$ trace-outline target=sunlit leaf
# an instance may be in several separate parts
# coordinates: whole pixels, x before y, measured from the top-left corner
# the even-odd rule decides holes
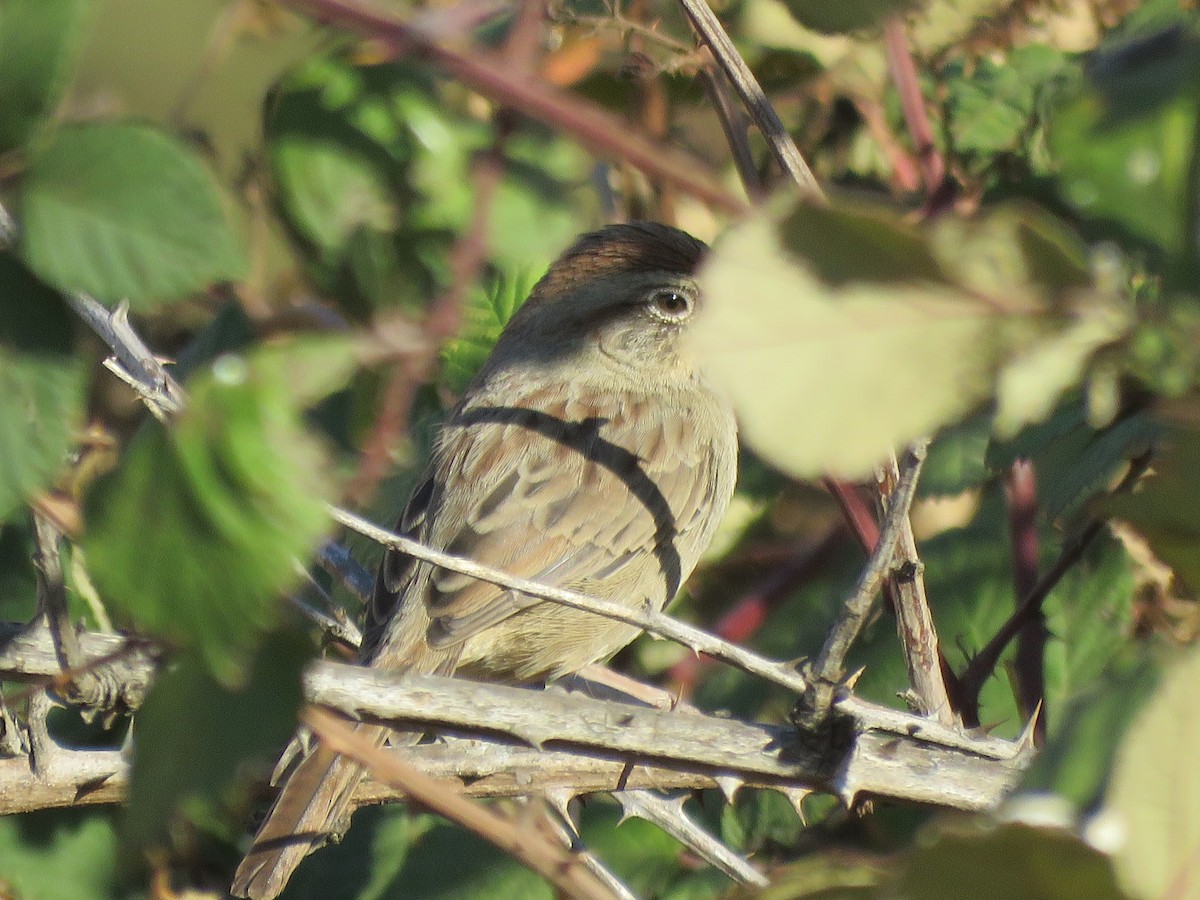
[[[63,128],[32,156],[21,194],[22,252],[29,266],[43,279],[64,290],[83,290],[110,304],[125,298],[142,309],[204,289],[214,282],[236,279],[244,272],[245,259],[211,175],[192,151],[156,128],[134,124],[94,123]]]
[[[692,350],[734,403],[750,443],[776,464],[801,477],[827,472],[850,478],[866,475],[891,447],[957,421],[994,398],[998,407],[993,427],[1005,434],[1046,414],[1063,391],[1079,379],[1089,354],[1127,328],[1123,311],[1093,295],[1076,315],[1071,308],[1086,284],[1075,246],[1040,216],[1016,207],[971,223],[939,226],[929,238],[880,212],[793,206],[777,216],[760,216],[737,227],[720,242],[702,276],[708,304],[691,335]]]
[[[222,356],[189,384],[189,407],[169,428],[150,422],[128,448],[118,472],[100,483],[89,499],[85,543],[89,569],[106,600],[143,630],[181,644],[196,647],[221,681],[237,683],[246,660],[276,617],[278,594],[296,579],[295,560],[307,553],[326,526],[325,502],[333,493],[321,446],[301,427],[298,406],[312,394],[294,391],[278,348],[257,357]],[[348,374],[347,360],[322,356],[333,371]],[[292,362],[316,363],[302,343]],[[326,389],[338,380],[327,373],[323,380]]]
[[[1197,123],[1200,117],[1196,86],[1200,85],[1200,43],[1183,27],[1174,27],[1097,51],[1084,76],[1047,115],[1049,148],[1059,175],[1057,182],[1062,197],[1083,217],[1116,237],[1130,238],[1153,246],[1169,259],[1190,250],[1194,228],[1193,191]]]
[[[511,275],[500,274],[483,287],[473,292],[466,305],[463,325],[458,336],[444,346],[441,356],[443,382],[453,394],[460,394],[478,371],[489,354],[504,326],[527,297],[537,278],[527,272]]]

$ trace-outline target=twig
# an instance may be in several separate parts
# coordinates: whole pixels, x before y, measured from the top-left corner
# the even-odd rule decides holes
[[[566,896],[595,900],[610,900],[614,895],[572,854],[547,838],[546,831],[535,827],[519,827],[490,808],[463,797],[454,784],[434,779],[420,771],[397,755],[356,734],[346,723],[327,711],[316,707],[307,707],[301,717],[317,737],[334,750],[363,764],[375,777],[392,785],[424,806],[469,829],[520,861],[554,885]]]
[[[58,687],[72,701],[93,709],[100,708],[104,700],[104,693],[98,681],[86,667],[77,632],[70,618],[66,588],[59,547],[62,536],[57,527],[46,517],[35,511],[33,515],[36,544],[34,562],[37,573],[38,605],[53,637],[55,650],[63,676]]]
[[[87,294],[73,291],[67,298],[71,306],[113,352],[113,356],[104,365],[135,390],[156,418],[164,420],[181,411],[186,402],[186,397],[182,388],[168,372],[160,361],[153,355],[130,325],[128,319],[128,305],[122,302],[112,311]]]
[[[623,603],[591,597],[578,592],[551,586],[511,575],[500,570],[430,548],[410,538],[387,531],[343,509],[331,506],[331,514],[337,522],[388,547],[450,571],[471,576],[527,595],[598,615],[641,628],[722,660],[792,691],[803,693],[807,686],[804,678],[790,666],[765,659],[732,643],[646,607],[638,608]]]
[[[987,738],[961,749],[936,746],[902,732],[860,734],[840,767],[832,773],[806,756],[790,726],[755,724],[692,712],[658,710],[627,704],[601,702],[580,694],[533,690],[430,676],[420,678],[322,661],[305,678],[307,699],[351,716],[364,712],[402,727],[435,728],[445,735],[441,742],[403,748],[403,758],[431,776],[461,780],[463,793],[474,797],[509,797],[552,792],[573,795],[624,790],[712,789],[729,783],[790,793],[816,788],[831,791],[851,803],[859,793],[970,810],[988,809],[1000,802],[1032,758],[1016,745]],[[121,801],[127,781],[127,760],[116,750],[67,750],[56,745],[40,757],[45,765],[34,773],[26,756],[0,761],[0,815],[48,807]],[[403,795],[377,782],[367,782],[356,795],[356,804],[392,801]],[[521,734],[540,736],[543,746],[530,749]],[[104,646],[119,641],[111,636],[96,636]],[[1004,754],[990,756],[993,746]]]
[[[809,712],[822,719],[831,708],[835,686],[843,679],[845,656],[864,625],[884,577],[893,564],[893,557],[914,498],[918,478],[925,454],[925,445],[914,445],[907,455],[905,468],[890,498],[879,539],[851,594],[842,605],[841,615],[829,633],[821,651],[805,671],[812,681],[807,700]]]
[[[769,884],[768,879],[745,859],[708,833],[686,814],[684,804],[689,795],[685,793],[669,797],[648,790],[628,790],[614,793],[625,816],[634,816],[651,822],[708,861],[731,878],[741,883],[763,888]]]
[[[919,712],[932,716],[947,725],[958,725],[958,719],[947,680],[953,676],[942,655],[924,584],[924,566],[918,555],[910,518],[904,516],[893,567],[889,574],[898,632],[904,652],[911,689],[910,703]],[[891,456],[885,465],[885,476],[880,485],[882,497],[903,479],[905,470],[924,458],[929,441],[923,439],[911,445],[905,455],[903,464],[898,467],[895,457]]]
[[[805,197],[814,202],[826,203],[825,194],[749,67],[739,53],[718,19],[705,0],[679,0],[684,12],[704,43],[708,46],[721,69],[759,127],[775,157],[788,177],[797,184]]]
[[[841,522],[828,529],[826,534],[815,542],[808,543],[785,559],[753,588],[730,604],[729,612],[721,616],[713,627],[714,633],[723,638],[740,643],[751,637],[766,619],[772,607],[792,593],[795,588],[822,560],[828,551],[845,537],[845,529]],[[711,664],[712,660],[706,657],[688,655],[672,666],[669,672],[670,681],[684,697],[689,696],[702,670]]]
[[[884,48],[892,80],[897,89],[908,130],[914,142],[928,200],[926,214],[934,212],[933,205],[942,195],[946,172],[944,160],[938,149],[922,94],[918,75],[908,42],[904,20],[899,14],[887,17],[884,26]]]
[[[634,131],[600,108],[516,69],[494,53],[476,49],[464,53],[441,45],[419,29],[387,13],[350,0],[287,0],[287,6],[308,11],[319,19],[393,43],[402,52],[415,54],[488,98],[570,134],[594,150],[613,155],[727,212],[742,213],[747,205],[727,191],[696,158],[678,149],[657,143]]]
[[[1044,574],[1005,623],[968,664],[959,678],[959,687],[963,720],[968,725],[978,725],[979,697],[984,684],[994,670],[1007,645],[1020,631],[1030,616],[1039,615],[1042,603],[1067,572],[1081,560],[1088,547],[1105,530],[1106,522],[1102,519],[1094,519],[1085,526],[1073,540],[1065,543],[1059,557],[1049,571]],[[1110,493],[1117,494],[1131,489],[1148,469],[1154,457],[1154,447],[1130,461],[1129,469]]]
[[[136,391],[153,415],[162,420],[180,411],[187,400],[182,388],[147,347],[128,322],[128,304],[123,302],[111,310],[84,292],[75,291],[66,293],[67,302],[112,351],[113,356],[105,361],[105,367]],[[0,247],[10,246],[18,239],[19,226],[6,208],[0,204]]]
[[[971,660],[959,678],[962,701],[961,711],[965,723],[970,726],[979,724],[979,696],[985,682],[990,676],[1007,646],[1020,632],[1031,616],[1040,615],[1042,603],[1067,572],[1081,560],[1088,546],[1104,531],[1104,520],[1094,520],[1087,525],[1074,540],[1065,545],[1060,556],[991,639]]]
[[[317,564],[336,579],[358,600],[364,604],[368,603],[372,595],[375,578],[351,554],[349,549],[343,544],[333,541],[325,541],[318,549],[316,555]]]
[[[855,485],[838,481],[832,478],[827,477],[822,480],[823,486],[831,493],[841,509],[844,518],[851,528],[864,552],[869,556],[874,550],[879,538],[879,527],[867,505],[859,494]]]
[[[711,65],[702,65],[698,72],[715,110],[732,153],[734,163],[741,181],[751,199],[757,201],[765,197],[766,189],[756,167],[747,133],[749,120],[745,112],[734,104],[728,92],[729,88],[726,78]]]
[[[1034,468],[1029,460],[1019,459],[1012,464],[1005,480],[1005,493],[1016,598],[1031,596],[1038,580],[1039,562],[1039,542],[1037,526],[1037,494]],[[1044,702],[1044,654],[1048,633],[1040,606],[1027,617],[1018,634],[1015,667],[1017,702],[1024,719],[1028,722],[1037,708],[1042,707],[1042,714],[1038,715],[1034,732],[1034,740],[1039,746],[1045,741],[1046,721]]]
[[[303,565],[297,563],[296,567],[298,575],[304,580],[303,585],[294,592],[289,594],[287,598],[294,608],[331,638],[355,649],[360,646],[362,639],[361,632],[357,625],[350,621],[325,590],[311,575]],[[304,594],[315,595],[322,603],[323,609],[309,603]]]

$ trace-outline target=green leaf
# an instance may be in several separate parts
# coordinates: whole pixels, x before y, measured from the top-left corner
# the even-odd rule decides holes
[[[772,870],[769,887],[751,892],[744,890],[730,896],[739,900],[807,900],[870,900],[877,897],[877,888],[887,878],[888,868],[864,855],[853,855],[835,852],[815,853]]]
[[[116,473],[97,485],[87,505],[88,530],[84,542],[91,574],[104,597],[144,630],[199,651],[219,680],[237,683],[246,660],[276,617],[277,595],[295,580],[294,561],[309,552],[326,526],[325,500],[333,493],[321,446],[300,425],[298,405],[312,398],[309,384],[296,396],[282,350],[275,349],[258,357],[221,356],[188,386],[190,400],[187,409],[169,429],[152,422],[135,437]],[[312,346],[299,341],[294,359],[313,363]],[[336,380],[327,376],[321,379],[327,388]]]
[[[1177,27],[1101,49],[1090,62],[1085,74],[1047,115],[1048,146],[1058,173],[1057,190],[1082,218],[1110,234],[1152,245],[1168,258],[1194,253],[1191,236],[1194,232],[1193,186],[1196,149],[1195,137],[1200,110],[1197,100],[1200,83],[1200,42],[1182,28]]]
[[[1152,471],[1142,482],[1137,492],[1108,497],[1103,506],[1109,514],[1127,521],[1146,539],[1157,556],[1173,568],[1175,572],[1193,591],[1200,590],[1200,482],[1195,475],[1200,469],[1200,432],[1184,428],[1175,428],[1163,438],[1163,450],[1155,459]]]
[[[46,486],[54,474],[63,466],[74,428],[81,423],[87,367],[74,353],[72,343],[73,320],[58,294],[35,279],[17,260],[0,252],[0,521],[32,494]]]
[[[24,144],[41,122],[52,113],[69,79],[81,41],[90,5],[89,0],[7,0],[0,8],[0,95],[5,98],[0,107],[0,154]]]
[[[1057,731],[1057,719],[1070,697],[1096,684],[1132,638],[1135,581],[1132,564],[1122,544],[1106,536],[1097,542],[1085,557],[1055,589],[1045,606],[1046,626],[1052,636],[1045,648],[1045,694],[1051,732]]]
[[[975,824],[945,825],[933,831],[906,857],[892,884],[886,885],[881,895],[926,900],[960,898],[975,900],[1007,900],[1018,897],[1046,900],[1123,900],[1124,895],[1117,885],[1109,858],[1069,831],[1018,824],[997,825],[982,819]]]
[[[454,830],[430,815],[411,814],[402,804],[361,808],[354,813],[351,826],[342,840],[304,859],[282,895],[283,900],[328,900],[335,897],[347,900],[386,900],[409,888],[401,874],[410,846],[437,820],[448,832]]]
[[[1121,818],[1125,839],[1116,855],[1116,868],[1126,889],[1137,897],[1187,896],[1200,879],[1200,779],[1196,778],[1197,749],[1200,745],[1200,717],[1195,704],[1196,685],[1200,682],[1200,651],[1193,647],[1167,672],[1157,690],[1132,723],[1118,753],[1107,803]]]
[[[0,817],[0,886],[6,896],[28,900],[109,900],[117,895],[117,858],[118,840],[113,811],[95,808],[57,809]]]
[[[243,688],[233,689],[213,678],[204,660],[189,654],[161,673],[138,713],[124,839],[139,850],[168,846],[179,815],[203,822],[218,816],[221,803],[229,798],[240,769],[248,762],[266,763],[288,739],[296,727],[296,714],[302,699],[300,675],[314,648],[305,636],[290,632],[277,632],[262,644]]]
[[[1046,82],[1062,71],[1067,64],[1064,54],[1048,45],[1035,44],[1013,49],[1000,63],[986,56],[973,60],[971,71],[967,74],[962,63],[950,64],[943,73],[943,81],[948,92],[946,107],[948,129],[956,150],[962,153],[976,154],[988,160],[996,154],[1016,150],[1025,136],[1032,130],[1039,94]]]
[[[1111,774],[1113,761],[1120,742],[1131,724],[1131,712],[1139,708],[1151,693],[1158,679],[1159,671],[1147,653],[1133,651],[1118,654],[1101,676],[1072,695],[1065,704],[1051,704],[1050,710],[1060,710],[1049,719],[1051,728],[1046,746],[1041,749],[1022,780],[1022,790],[1034,793],[1053,793],[1068,800],[1079,810],[1093,808],[1098,802]]]
[[[991,424],[988,417],[980,415],[944,429],[931,442],[918,486],[921,496],[942,497],[952,496],[982,484],[990,474],[986,462],[986,453],[989,443]]]
[[[454,395],[461,394],[487,358],[505,325],[527,297],[537,279],[526,271],[512,275],[500,274],[483,287],[472,292],[464,311],[464,322],[458,336],[445,344],[441,352],[442,382]]]
[[[920,0],[844,0],[833,4],[825,0],[786,0],[786,6],[793,16],[805,27],[824,33],[841,34],[873,28],[880,24],[889,15],[906,12],[919,5]]]
[[[63,128],[32,155],[21,195],[21,250],[28,265],[44,280],[64,290],[82,290],[109,304],[127,298],[134,307],[143,309],[199,291],[213,283],[240,278],[245,266],[243,253],[226,214],[217,186],[199,158],[182,144],[155,128],[132,124],[96,123]]]
[[[456,116],[442,104],[428,75],[412,64],[356,65],[337,53],[314,58],[284,78],[267,112],[265,127],[269,161],[285,223],[310,253],[312,274],[322,286],[360,314],[373,307],[391,305],[420,306],[437,288],[438,258],[444,255],[452,237],[446,226],[465,223],[470,216],[469,153],[485,141],[481,127],[469,141],[461,141],[451,124]],[[421,177],[433,178],[437,185],[431,197],[422,192]],[[456,210],[449,218],[433,209],[447,203]]]
[[[993,427],[1004,433],[1046,414],[1063,391],[1080,378],[1089,354],[1124,331],[1127,316],[1110,301],[1086,289],[1075,241],[1041,215],[1022,207],[1004,208],[974,223],[937,225],[928,238],[882,213],[795,205],[737,226],[717,247],[701,278],[708,301],[689,337],[692,349],[738,410],[748,442],[776,465],[803,478],[825,472],[848,478],[865,477],[890,448],[958,421],[993,398],[999,402]]]

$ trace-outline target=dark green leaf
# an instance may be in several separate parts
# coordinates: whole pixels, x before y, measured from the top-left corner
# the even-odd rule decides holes
[[[989,473],[985,460],[992,424],[986,416],[975,416],[962,423],[951,426],[937,435],[930,445],[918,487],[922,496],[952,496],[981,485]]]
[[[1151,474],[1143,481],[1138,491],[1109,497],[1103,506],[1108,513],[1129,523],[1147,540],[1157,556],[1173,568],[1176,574],[1193,590],[1200,590],[1200,480],[1195,476],[1200,470],[1200,432],[1177,427],[1164,437],[1163,452],[1156,457]]]
[[[30,495],[45,486],[63,465],[74,428],[80,424],[86,371],[83,361],[74,355],[72,338],[73,322],[60,297],[32,276],[17,260],[0,252],[0,521]]]
[[[889,15],[906,12],[919,4],[919,0],[844,0],[832,4],[826,0],[786,0],[786,5],[794,17],[806,27],[820,32],[840,34],[872,28],[880,24]]]
[[[1100,50],[1088,65],[1086,75],[1047,115],[1049,148],[1059,173],[1057,181],[1059,192],[1081,217],[1111,234],[1153,246],[1168,259],[1191,253],[1194,224],[1193,184],[1196,148],[1195,136],[1200,113],[1197,88],[1200,83],[1200,42],[1179,27]]]
[[[116,894],[117,880],[116,865],[118,841],[113,811],[96,808],[66,810],[48,810],[0,817],[0,885],[6,896],[26,900],[111,900]]]
[[[127,298],[134,307],[145,308],[204,289],[211,283],[239,278],[245,266],[242,250],[228,219],[217,186],[196,154],[158,129],[133,124],[97,123],[64,128],[33,154],[21,194],[22,230],[21,248],[26,261],[39,276],[63,290],[83,290],[110,304]]]
[[[29,138],[40,122],[52,113],[69,78],[84,30],[91,0],[7,0],[0,8],[0,95],[5,99],[0,105],[0,153],[19,147]]]
[[[1006,900],[1016,897],[1035,898],[1042,900],[1124,900],[1124,895],[1117,885],[1109,858],[1069,831],[1015,824],[999,825],[983,821],[975,825],[943,826],[911,852],[893,881],[883,892],[885,896],[916,900]]]
[[[295,579],[294,561],[309,551],[326,525],[325,498],[332,493],[321,448],[302,428],[283,348],[249,359],[225,355],[188,385],[190,405],[169,430],[152,422],[134,439],[116,473],[99,484],[89,499],[85,544],[91,573],[105,598],[146,631],[198,649],[219,679],[232,683],[240,678],[243,663],[276,617],[277,595]],[[293,361],[313,358],[303,343]],[[344,359],[324,361],[345,374]],[[336,380],[327,374],[318,377],[327,388]]]
[[[202,820],[215,816],[246,762],[266,763],[296,728],[296,713],[302,698],[299,675],[314,649],[307,637],[290,632],[276,632],[262,644],[243,688],[233,689],[213,678],[205,661],[189,654],[161,674],[138,712],[125,835],[131,846],[142,850],[170,845],[170,835],[179,815]]]
[[[1036,793],[1050,792],[1067,799],[1079,810],[1087,810],[1096,804],[1108,782],[1119,743],[1132,722],[1135,714],[1153,690],[1159,675],[1156,665],[1144,654],[1126,653],[1112,663],[1102,675],[1070,697],[1064,705],[1052,705],[1051,730],[1046,746],[1041,749],[1022,781],[1023,789]]]

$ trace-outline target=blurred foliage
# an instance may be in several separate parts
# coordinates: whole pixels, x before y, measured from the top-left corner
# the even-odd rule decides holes
[[[1200,28],[1176,0],[923,0],[884,3],[741,0],[718,10],[809,162],[834,191],[829,209],[798,206],[784,195],[736,224],[614,158],[594,156],[558,127],[510,113],[414,57],[316,25],[267,0],[0,0],[0,200],[6,213],[0,269],[0,607],[10,622],[33,616],[36,588],[27,506],[83,513],[66,553],[72,613],[91,624],[107,609],[120,626],[162,639],[175,654],[134,723],[133,781],[126,811],[54,810],[0,819],[0,897],[145,897],[147,862],[183,887],[223,891],[244,841],[250,782],[294,728],[299,670],[316,644],[285,615],[279,597],[299,580],[295,565],[329,528],[324,506],[353,484],[366,515],[390,525],[428,458],[437,428],[547,264],[580,230],[632,215],[672,220],[714,243],[696,348],[735,398],[748,444],[731,521],[676,611],[781,660],[815,653],[862,566],[862,551],[836,533],[837,510],[797,476],[869,477],[887,447],[933,431],[917,514],[921,559],[946,664],[960,674],[1017,604],[1004,477],[1019,459],[1036,473],[1038,572],[1044,574],[1097,516],[1115,521],[1066,572],[1043,603],[1046,743],[1008,810],[969,818],[880,803],[848,813],[827,797],[808,797],[804,817],[771,791],[702,792],[687,809],[772,876],[765,892],[737,889],[647,822],[626,821],[604,797],[581,804],[583,840],[641,897],[1144,897],[1196,880],[1195,724],[1189,698],[1197,656],[1173,650],[1200,635],[1200,437],[1200,282],[1196,261]],[[729,184],[736,182],[723,132],[699,81],[687,23],[675,5],[562,0],[542,35],[536,72],[626,122],[688,149]],[[430,815],[388,808],[361,810],[345,841],[304,862],[287,898],[551,897],[550,888],[502,852]],[[188,409],[171,423],[152,422],[103,369],[63,300],[80,291],[131,309],[150,346],[171,357],[188,393]],[[709,710],[785,722],[794,697],[643,638],[619,659]],[[948,183],[929,207],[880,35],[886,16],[903,14]],[[862,696],[900,707],[908,678],[892,615],[881,607],[851,654]],[[463,297],[462,316],[394,426],[396,371],[410,372],[425,313],[441,298]],[[502,47],[510,18],[470,25],[441,3],[415,10],[398,0],[388,7],[422,20],[455,47]],[[997,736],[1021,733],[1012,647],[981,691],[980,718]],[[103,732],[70,715],[53,723],[64,742],[116,746],[131,723]],[[392,467],[381,483],[362,488],[366,447]],[[97,434],[116,450],[112,473],[86,450]],[[353,552],[369,567],[381,550],[351,537]],[[1115,489],[1131,470],[1143,473],[1135,491]]]

